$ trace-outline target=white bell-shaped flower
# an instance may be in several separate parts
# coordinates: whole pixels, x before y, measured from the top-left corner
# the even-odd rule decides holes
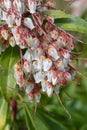
[[[25,61],[24,60],[23,69],[25,73],[26,74],[30,72],[31,72],[32,68],[31,62],[27,61]]]
[[[32,65],[32,72],[34,73],[38,71],[42,70],[42,61],[40,60],[36,61],[34,61]]]
[[[34,84],[30,82],[27,82],[25,86],[25,90],[26,94],[28,94],[33,90],[34,86]]]
[[[55,85],[57,84],[58,80],[57,76],[55,75],[53,75],[52,80],[52,84]]]
[[[20,37],[20,35],[17,31],[18,27],[16,26],[12,28],[11,27],[11,31],[13,35],[16,42],[17,45]]]
[[[48,54],[55,60],[58,60],[60,57],[57,52],[57,51],[54,47],[50,45],[48,50]]]
[[[15,6],[19,13],[20,11],[21,15],[24,11],[25,9],[25,7],[24,3],[20,0],[14,0],[13,2],[14,8]]]
[[[57,94],[59,94],[60,85],[58,83],[54,88],[54,92]]]
[[[65,68],[63,61],[61,59],[59,62],[58,60],[55,64],[57,69],[62,70],[60,71],[65,71],[65,70],[64,66]]]
[[[49,58],[45,58],[43,61],[43,69],[44,71],[48,71],[51,67],[52,66],[52,62]]]
[[[44,79],[46,74],[44,72],[40,71],[38,72],[34,74],[33,74],[35,81],[35,83],[39,83]]]
[[[41,98],[41,94],[38,92],[36,93],[34,93],[34,97],[36,102],[39,103]]]
[[[14,21],[13,17],[11,16],[13,15],[7,14],[6,16],[6,20],[5,18],[7,25],[8,23],[8,27],[13,27]]]
[[[25,53],[23,57],[25,60],[30,61],[31,61],[31,53],[29,49],[25,52]]]
[[[12,2],[11,0],[4,0],[4,5],[7,10],[9,10],[11,8]]]
[[[37,4],[36,0],[28,0],[28,5],[30,10],[30,14],[31,12],[32,14],[36,12],[36,8]]]
[[[68,72],[66,72],[63,74],[65,79],[67,80],[71,80],[71,74]]]
[[[19,26],[21,25],[21,17],[17,18],[15,20],[16,25]]]
[[[32,42],[31,49],[34,50],[39,46],[39,42],[38,38],[33,38]]]
[[[48,84],[47,89],[47,91],[46,91],[49,98],[53,93],[53,88],[51,84]]]
[[[55,70],[50,70],[46,73],[47,79],[48,82],[52,82],[52,78],[55,72],[53,71]]]
[[[10,37],[9,39],[9,43],[13,48],[16,44],[14,37]]]
[[[41,55],[43,54],[43,51],[39,46],[33,53],[32,59],[35,60],[39,60]]]
[[[1,29],[1,34],[4,39],[7,40],[9,36],[8,31],[5,29]]]
[[[41,82],[42,91],[45,92],[46,92],[48,84],[48,81],[45,79],[44,78]]]
[[[33,30],[35,27],[32,20],[30,19],[32,18],[24,18],[24,25],[30,29],[31,30]]]
[[[67,59],[70,59],[70,54],[68,50],[63,49],[62,52],[63,57]]]

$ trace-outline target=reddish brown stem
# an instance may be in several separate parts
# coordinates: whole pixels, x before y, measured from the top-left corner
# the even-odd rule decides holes
[[[36,17],[35,14],[32,14],[32,16],[36,25],[41,29],[43,33],[50,43],[52,43],[52,39],[48,36],[41,26],[40,26]]]

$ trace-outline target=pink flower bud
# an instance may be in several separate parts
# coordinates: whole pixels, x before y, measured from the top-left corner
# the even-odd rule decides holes
[[[9,36],[8,31],[5,29],[1,29],[1,34],[4,39],[7,40]]]
[[[32,90],[28,95],[27,93],[27,96],[29,100],[29,102],[33,103],[34,95]]]
[[[10,37],[9,39],[9,43],[13,48],[16,44],[14,37]]]

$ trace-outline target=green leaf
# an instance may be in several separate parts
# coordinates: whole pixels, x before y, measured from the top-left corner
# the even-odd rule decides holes
[[[55,18],[53,19],[62,18],[70,18],[70,15],[63,12],[64,11],[56,10],[48,10],[44,12],[44,13],[48,15],[51,15]]]
[[[37,130],[35,126],[35,124],[33,120],[32,116],[27,105],[25,103],[24,107],[24,111],[25,115],[26,123],[28,130]]]
[[[49,112],[45,111],[42,109],[43,110],[39,109],[38,114],[39,114],[39,118],[43,121],[47,128],[49,128],[49,130],[58,130],[56,129],[61,130],[67,130],[65,126],[61,123],[59,122],[58,117],[58,115],[56,115],[54,116],[54,113]],[[56,116],[57,119],[55,119],[55,116]]]
[[[68,19],[62,19],[58,21],[57,19],[57,24],[62,28],[69,31],[73,31],[81,33],[87,33],[87,22],[79,17],[72,16]]]
[[[36,113],[36,114],[31,113],[31,109],[27,106],[29,105],[25,105],[25,110],[24,108],[26,122],[28,130],[49,130],[49,126],[46,125],[46,122],[45,124],[42,118],[40,118],[38,109]]]
[[[16,85],[16,82],[14,76],[14,72],[13,67],[15,63],[16,63],[19,58],[19,52],[17,47],[13,48],[9,47],[10,48],[7,48],[5,52],[0,56],[0,87],[2,95],[4,95],[6,99],[7,97],[8,99],[12,96],[14,95],[14,89]]]
[[[6,22],[4,21],[0,21],[0,26],[6,24]]]
[[[3,101],[1,105],[0,112],[0,130],[3,130],[4,127],[6,122],[7,112],[8,108],[8,104],[4,98]]]
[[[70,31],[75,31],[81,33],[87,33],[87,22],[83,19],[79,17],[73,16],[65,13],[65,12],[58,10],[48,10],[44,12],[45,14],[52,15],[56,21],[56,22],[58,25],[59,26],[64,29]]]
[[[4,130],[10,130],[10,126],[11,125],[7,124]]]

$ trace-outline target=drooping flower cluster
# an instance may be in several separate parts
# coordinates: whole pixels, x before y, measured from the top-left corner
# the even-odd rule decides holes
[[[44,14],[44,10],[53,9],[55,8],[55,1],[53,0],[24,0],[26,1],[20,0],[3,0],[2,3],[3,7],[2,14],[2,20],[6,21],[6,25],[3,25],[1,29],[1,34],[5,41],[9,41],[9,46],[10,44],[13,48],[15,45],[18,45],[20,49],[20,60],[14,67],[14,75],[16,79],[16,81],[19,86],[20,87],[24,88],[26,94],[31,102],[35,100],[36,102],[40,102],[41,92],[46,92],[48,96],[50,96],[54,93],[52,92],[59,93],[59,89],[61,85],[66,85],[69,80],[73,80],[75,75],[75,72],[73,68],[69,64],[73,58],[71,54],[71,53],[74,48],[74,40],[72,36],[56,26],[54,23],[54,19],[52,16]],[[24,55],[22,55],[22,49],[26,50]]]

